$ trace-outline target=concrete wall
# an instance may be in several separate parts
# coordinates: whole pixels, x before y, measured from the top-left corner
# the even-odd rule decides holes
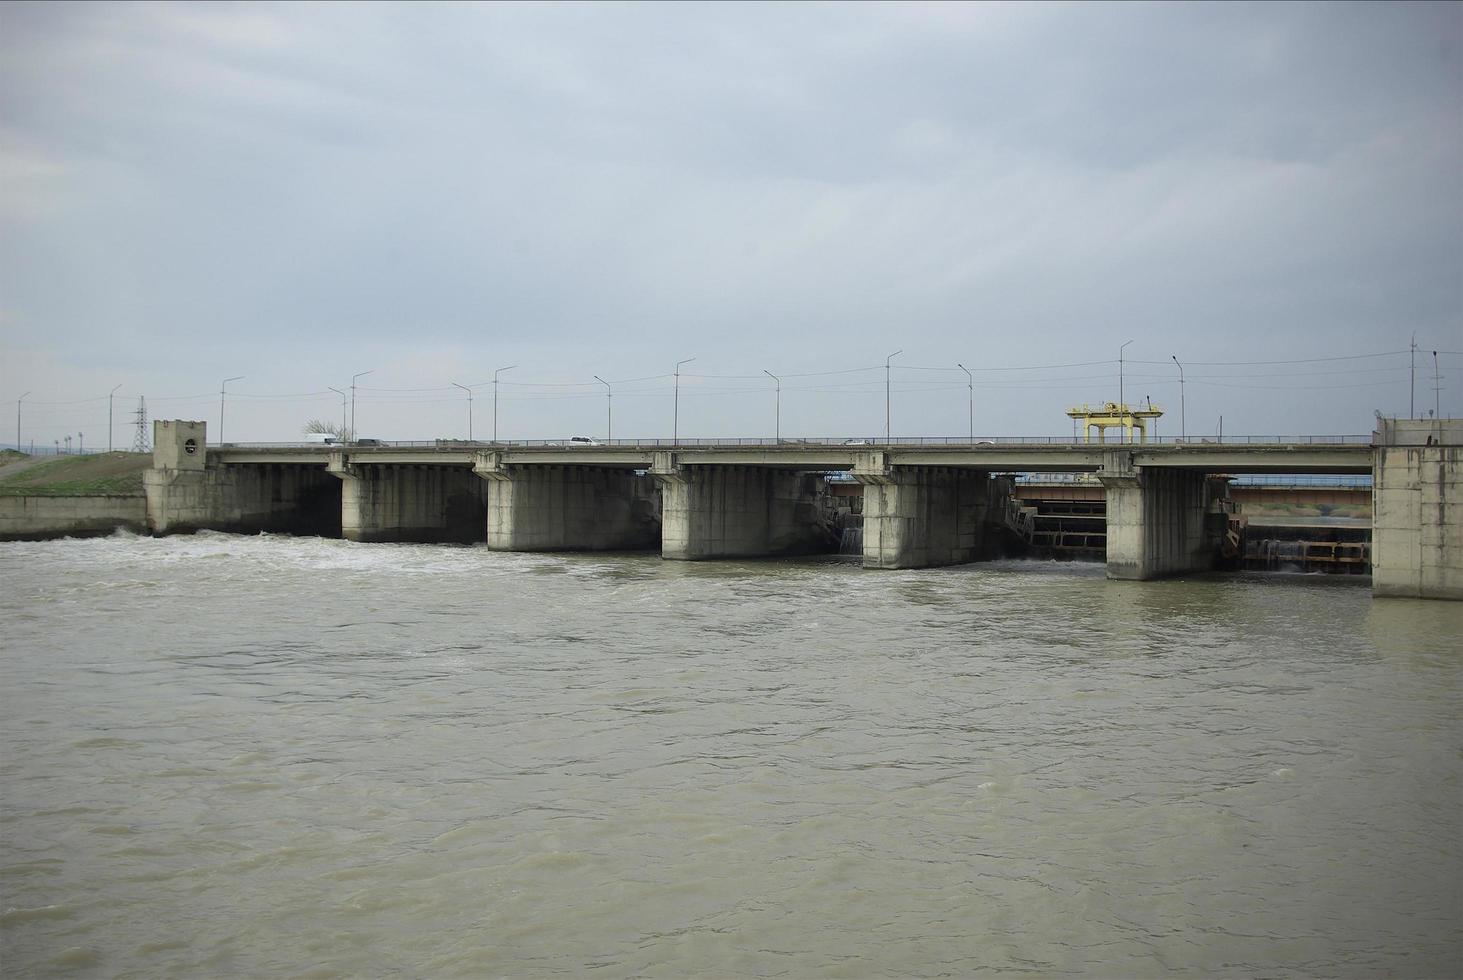
[[[672,461],[659,461],[653,473],[660,484],[662,496],[662,557],[671,560],[701,560],[721,558],[781,556],[830,552],[837,550],[837,537],[823,524],[817,499],[821,479],[814,474],[747,466],[678,466]]]
[[[487,517],[486,538],[489,548],[507,551],[555,551],[654,550],[661,545],[660,495],[653,479],[630,470],[579,466],[509,466],[486,471],[478,467],[487,491]]]
[[[887,467],[877,460],[854,469],[856,479],[864,484],[863,517],[863,567],[883,569],[934,567],[965,563],[988,558],[994,534],[988,522],[1002,511],[991,506],[995,488],[989,474],[981,471],[939,467]]]
[[[486,539],[487,488],[467,467],[347,464],[344,455],[335,453],[328,471],[340,484],[340,534],[349,541],[364,541],[477,543]]]
[[[1385,420],[1374,437],[1372,573],[1374,595],[1463,600],[1463,481],[1463,420]]]
[[[153,468],[143,473],[148,528],[155,534],[186,533],[203,529],[243,533],[265,532],[328,536],[340,535],[340,492],[337,484],[319,464],[221,465],[205,456],[206,424],[199,422],[157,420],[154,424]]]
[[[1149,467],[1134,470],[1125,453],[1113,454],[1106,469],[1098,475],[1106,490],[1106,529],[1107,577],[1112,579],[1143,580],[1207,570],[1214,566],[1215,548],[1208,531],[1206,517],[1208,493],[1206,476],[1203,472]]]
[[[187,533],[204,529],[242,533],[266,532],[339,537],[341,532],[340,485],[321,466],[262,464],[210,466],[200,470],[144,470],[148,526],[154,534]]]
[[[147,529],[146,498],[140,495],[76,496],[0,496],[0,541],[43,540],[64,537],[86,537],[110,534],[121,528],[144,534]]]

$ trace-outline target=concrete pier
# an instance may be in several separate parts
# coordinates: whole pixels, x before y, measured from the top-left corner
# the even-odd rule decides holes
[[[579,466],[504,466],[501,453],[480,453],[473,471],[487,488],[486,540],[490,549],[506,551],[554,551],[653,550],[661,545],[660,499],[653,479],[632,469]]]
[[[837,548],[831,531],[822,525],[816,497],[820,478],[814,474],[750,466],[681,466],[673,453],[657,453],[651,473],[660,485],[662,497],[662,557],[671,560],[700,560],[726,558],[783,556],[827,552]]]
[[[350,462],[344,452],[332,453],[326,470],[341,482],[340,533],[346,540],[368,542],[472,543],[484,541],[488,491],[468,469],[414,465],[361,465]]]
[[[1212,569],[1215,550],[1206,530],[1207,482],[1203,471],[1134,466],[1130,452],[1113,452],[1106,455],[1103,468],[1097,474],[1106,494],[1106,548],[1107,578],[1123,580],[1145,580]]]
[[[1463,600],[1463,420],[1382,420],[1374,438],[1372,564],[1374,595]]]
[[[864,486],[863,515],[863,564],[865,568],[892,569],[945,566],[976,561],[986,556],[988,521],[991,515],[991,477],[983,471],[943,467],[890,465],[884,452],[867,452],[854,461],[853,477]]]

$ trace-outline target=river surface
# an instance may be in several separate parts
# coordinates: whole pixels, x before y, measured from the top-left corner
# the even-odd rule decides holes
[[[462,548],[207,534],[0,545],[0,961],[5,977],[397,977],[1458,976],[1463,960],[1463,604],[1372,599],[1364,581],[1304,576],[1108,583],[1100,566],[1008,563],[919,571],[868,571],[839,561],[670,563],[653,556],[517,555]]]

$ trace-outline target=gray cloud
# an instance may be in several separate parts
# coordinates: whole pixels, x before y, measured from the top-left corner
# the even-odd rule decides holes
[[[998,366],[1111,360],[1123,340],[1136,360],[1275,360],[1402,349],[1414,331],[1425,346],[1459,351],[1463,329],[1463,9],[1455,5],[131,5],[10,5],[0,9],[0,314],[7,355],[0,365],[0,399],[43,384],[62,402],[120,382],[161,395],[201,392],[242,371],[257,395],[319,390],[375,365],[381,386],[424,387],[485,380],[502,363],[518,362],[520,383],[661,374],[686,355],[706,374],[795,373],[873,364],[902,346],[911,365],[945,366],[951,377],[904,371],[905,433],[962,433],[964,362]],[[1228,415],[1227,428],[1365,429],[1373,408],[1407,409],[1396,356],[1330,390],[1278,391],[1189,388],[1191,414]],[[992,376],[978,407],[986,432],[1065,432],[1065,403],[1114,396],[1110,365],[1093,371]],[[882,399],[822,390],[792,396],[791,422],[810,434],[874,430]],[[687,422],[693,434],[761,434],[764,393],[714,394],[698,380]],[[581,427],[587,403],[555,390],[514,390],[536,436]],[[307,404],[264,398],[236,416],[241,438],[289,438]],[[458,414],[448,399],[393,404],[386,437],[437,436]],[[626,408],[624,434],[660,432],[664,387]],[[1173,371],[1155,366],[1145,383],[1156,400],[1177,401]]]

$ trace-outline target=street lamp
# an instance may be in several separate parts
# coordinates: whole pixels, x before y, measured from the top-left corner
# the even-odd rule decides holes
[[[675,380],[674,385],[673,422],[673,445],[678,444],[678,404],[679,382],[679,369],[681,365],[694,361],[697,358],[693,357],[676,362],[674,373]]]
[[[113,388],[109,394],[109,416],[108,439],[108,451],[110,454],[113,450],[113,397],[115,392],[123,385],[119,384]]]
[[[892,439],[890,421],[890,363],[893,357],[902,353],[902,348],[889,355],[886,359],[886,444],[891,442]]]
[[[973,403],[973,377],[969,369],[966,369],[961,363],[957,362],[957,366],[967,374],[968,380],[969,402],[970,426],[970,442],[974,444]]]
[[[1184,372],[1181,364],[1177,359],[1176,355],[1171,355],[1172,359],[1178,368],[1180,375],[1181,407],[1181,441],[1186,441],[1186,413],[1184,393]]]
[[[598,376],[593,376],[595,380],[606,386],[607,392],[607,425],[606,444],[612,442],[612,388],[609,383]]]
[[[358,373],[352,376],[350,388],[350,415],[349,440],[354,442],[356,438],[355,403],[356,401],[356,379],[373,373],[374,369]]]
[[[348,436],[347,430],[346,407],[346,396],[345,392],[332,386],[327,386],[329,390],[341,395],[342,401],[342,423],[340,428],[339,437],[342,441],[347,440]]]
[[[218,440],[218,444],[222,445],[224,441],[224,419],[225,391],[227,383],[231,381],[244,379],[244,376],[236,376],[225,379],[221,384],[220,401],[220,420]]]
[[[1120,358],[1120,394],[1118,406],[1118,411],[1125,419],[1127,410],[1124,403],[1123,382],[1123,352],[1125,347],[1133,342],[1131,339],[1121,345],[1119,350]],[[1131,431],[1126,425],[1122,437],[1122,442],[1130,442]]]
[[[780,444],[780,379],[764,368],[764,373],[773,378],[775,382],[775,442]]]
[[[21,452],[21,404],[24,398],[28,396],[31,392],[27,391],[20,396],[17,400],[17,418],[16,441],[16,450]]]
[[[1443,397],[1438,392],[1443,391],[1443,377],[1438,372],[1438,351],[1432,351],[1432,418],[1443,418]]]
[[[495,444],[498,440],[498,427],[497,423],[498,415],[498,375],[504,371],[511,370],[517,367],[516,365],[495,369],[493,382],[494,388],[493,431],[493,440]]]
[[[470,388],[455,382],[450,383],[463,390],[467,393],[469,413],[468,414],[468,440],[470,443],[473,439],[472,435],[473,423],[472,392]]]

